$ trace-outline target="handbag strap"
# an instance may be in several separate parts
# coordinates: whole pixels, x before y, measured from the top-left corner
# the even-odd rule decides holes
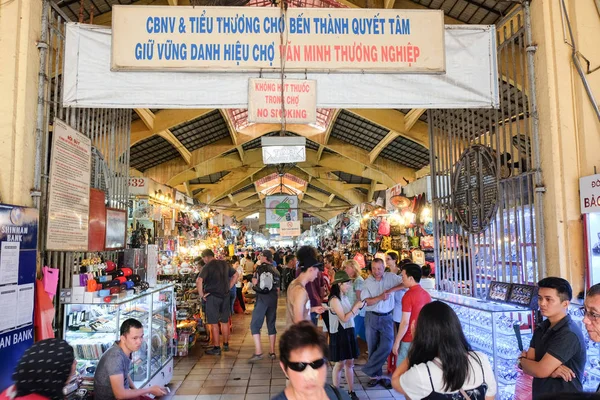
[[[465,400],[471,400],[471,399],[468,395],[464,390],[464,389],[461,388],[459,391],[461,393]]]

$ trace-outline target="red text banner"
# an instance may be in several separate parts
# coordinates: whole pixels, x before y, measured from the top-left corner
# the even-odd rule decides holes
[[[252,123],[280,123],[285,115],[286,123],[303,124],[307,124],[316,123],[316,81],[312,80],[287,80],[273,79],[249,79],[248,121]],[[285,105],[282,109],[282,103]]]

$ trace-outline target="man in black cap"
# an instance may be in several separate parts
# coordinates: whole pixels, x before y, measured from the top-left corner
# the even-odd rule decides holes
[[[248,362],[253,363],[262,359],[263,355],[260,337],[260,332],[266,316],[270,347],[270,351],[269,356],[271,360],[275,360],[276,324],[276,315],[279,289],[280,285],[280,274],[273,265],[273,253],[269,250],[263,250],[259,256],[259,260],[260,264],[257,268],[252,280],[257,300],[252,315],[251,325],[250,326],[255,345],[255,352]]]
[[[206,354],[213,355],[221,355],[219,323],[223,334],[223,351],[229,351],[229,328],[228,324],[231,310],[229,298],[230,289],[234,286],[237,281],[238,276],[237,271],[230,266],[226,261],[214,259],[214,252],[208,248],[201,253],[203,260],[206,264],[198,276],[196,283],[200,298],[206,299],[206,323],[211,330],[211,334],[213,342],[213,348],[205,350]]]

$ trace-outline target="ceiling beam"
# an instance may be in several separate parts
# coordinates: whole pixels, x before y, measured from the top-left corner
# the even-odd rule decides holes
[[[420,108],[414,108],[416,109],[411,109],[404,117],[404,121],[406,130],[409,131],[412,129],[415,124],[426,111],[426,109]]]
[[[196,196],[200,202],[207,204],[212,204],[231,192],[231,187],[236,185],[251,177],[251,176],[265,168],[265,167],[262,163],[260,164],[250,165],[241,167],[233,171],[222,179],[219,183],[213,185],[205,191]]]
[[[187,164],[191,164],[191,154],[189,150],[175,137],[169,129],[165,129],[157,133],[161,137],[169,142],[180,154],[186,162]]]
[[[196,119],[213,110],[211,109],[165,109],[157,112],[154,116],[154,122],[152,128],[149,128],[142,119],[133,121],[131,125],[131,134],[130,145],[132,146],[137,143],[153,136],[164,130],[170,129],[182,123]]]
[[[394,8],[395,0],[384,0],[384,8],[387,9],[392,9]]]
[[[400,111],[393,109],[347,109],[352,113],[384,128],[398,133],[399,135],[411,140],[429,149],[428,129],[427,124],[421,121],[416,121],[412,129],[408,130],[406,129],[405,120],[405,114]]]
[[[389,145],[395,139],[401,135],[395,131],[391,130],[369,153],[369,157],[371,164],[375,161],[383,149]]]
[[[171,6],[177,6],[178,4],[178,0],[168,0],[168,4]]]

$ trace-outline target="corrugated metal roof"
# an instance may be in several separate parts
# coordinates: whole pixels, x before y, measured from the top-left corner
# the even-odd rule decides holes
[[[494,24],[507,14],[514,3],[509,1],[487,0],[410,0],[414,3],[419,4],[431,9],[440,9],[444,11],[444,14],[467,24]]]
[[[229,174],[231,172],[229,171],[223,171],[219,172],[208,175],[198,178],[189,181],[190,184],[212,184],[217,182],[225,176]]]
[[[226,122],[222,116],[219,110],[215,110],[193,120],[185,122],[171,129],[171,133],[190,151],[206,146],[212,143],[231,136]]]
[[[343,181],[347,183],[356,184],[369,184],[371,183],[371,179],[365,178],[360,176],[354,175],[348,173],[337,171],[332,173],[335,175]]]
[[[145,170],[160,164],[180,157],[180,153],[166,140],[159,136],[155,136],[141,141],[131,147],[130,154],[130,166],[143,172]]]
[[[335,138],[354,145],[364,149],[370,152],[389,132],[389,131],[373,123],[346,110],[342,110],[335,121],[331,133],[331,137]]]
[[[423,146],[403,137],[398,137],[381,151],[380,156],[381,157],[394,161],[406,166],[417,169],[420,169],[429,164],[429,150]]]

